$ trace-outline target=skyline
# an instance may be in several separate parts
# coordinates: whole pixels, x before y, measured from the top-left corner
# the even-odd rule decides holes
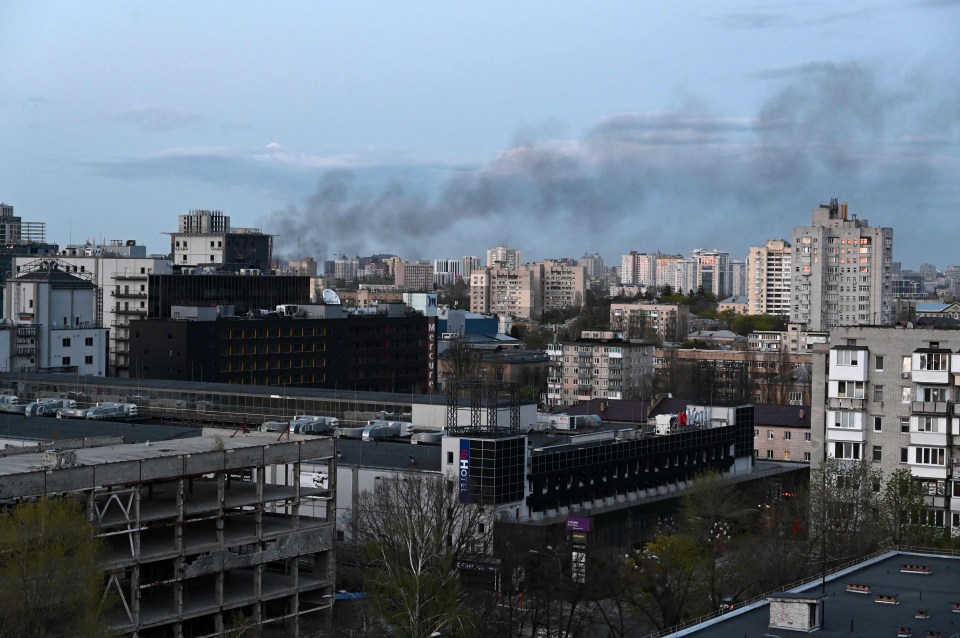
[[[599,252],[608,263],[633,250],[688,254],[692,248],[721,248],[741,259],[752,245],[790,236],[792,228],[810,223],[810,210],[836,196],[872,225],[895,228],[894,260],[948,266],[959,261],[943,240],[931,240],[929,231],[947,227],[960,208],[960,74],[953,62],[960,47],[950,26],[960,20],[960,2],[937,0],[836,6],[820,3],[767,6],[697,2],[678,7],[531,3],[454,7],[428,1],[411,7],[287,5],[269,9],[252,4],[132,6],[106,1],[95,14],[79,4],[12,2],[0,9],[0,132],[6,144],[0,163],[0,197],[27,221],[46,221],[48,241],[82,243],[86,238],[137,239],[153,253],[164,252],[177,217],[191,209],[221,209],[236,226],[252,226],[277,235],[277,253],[289,259],[394,252],[410,259],[467,256],[501,244],[519,247],[526,261]]]

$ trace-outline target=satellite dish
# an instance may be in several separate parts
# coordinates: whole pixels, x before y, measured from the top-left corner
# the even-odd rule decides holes
[[[322,292],[322,298],[325,304],[330,305],[340,305],[341,301],[339,297],[336,292],[331,289],[324,289]]]

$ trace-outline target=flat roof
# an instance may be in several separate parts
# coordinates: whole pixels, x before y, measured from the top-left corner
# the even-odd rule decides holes
[[[143,443],[147,441],[166,441],[176,439],[199,437],[202,433],[201,428],[172,425],[163,425],[107,420],[61,419],[44,416],[25,416],[21,414],[0,413],[0,439],[11,439],[32,442],[40,442],[97,437],[122,437],[124,443]]]
[[[823,628],[809,632],[769,627],[769,603],[765,600],[743,607],[696,626],[672,633],[670,637],[692,636],[715,638],[736,638],[774,635],[783,638],[805,635],[822,638],[846,636],[896,636],[899,627],[911,628],[913,636],[926,636],[928,631],[940,631],[944,638],[955,635],[959,615],[951,610],[951,604],[960,603],[960,556],[893,551],[862,562],[827,577],[825,588],[819,579],[785,592],[778,592],[769,596],[781,599],[801,595],[799,599],[825,597]],[[905,565],[929,566],[931,573],[905,573],[900,570]],[[898,604],[885,604],[874,601],[877,595],[896,595]],[[849,584],[870,586],[869,593],[854,593],[846,591]],[[928,618],[919,619],[914,616],[921,610],[928,612]]]

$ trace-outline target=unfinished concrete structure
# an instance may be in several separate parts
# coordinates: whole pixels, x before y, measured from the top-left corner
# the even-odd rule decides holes
[[[247,434],[231,437],[227,434],[153,443],[112,445],[0,457],[0,498],[5,506],[51,494],[81,500],[106,549],[103,559],[106,591],[119,601],[110,620],[114,630],[121,635],[193,637],[221,635],[225,627],[251,626],[298,636],[302,617],[310,615],[322,624],[333,603],[334,568],[333,545],[335,505],[332,489],[301,478],[301,463],[323,467],[333,476],[335,444],[331,438],[278,442],[275,437]]]

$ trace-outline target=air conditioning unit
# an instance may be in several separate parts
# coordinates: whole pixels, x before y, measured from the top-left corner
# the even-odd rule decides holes
[[[910,377],[910,373],[908,372],[901,372],[900,376],[902,379],[906,379]]]

